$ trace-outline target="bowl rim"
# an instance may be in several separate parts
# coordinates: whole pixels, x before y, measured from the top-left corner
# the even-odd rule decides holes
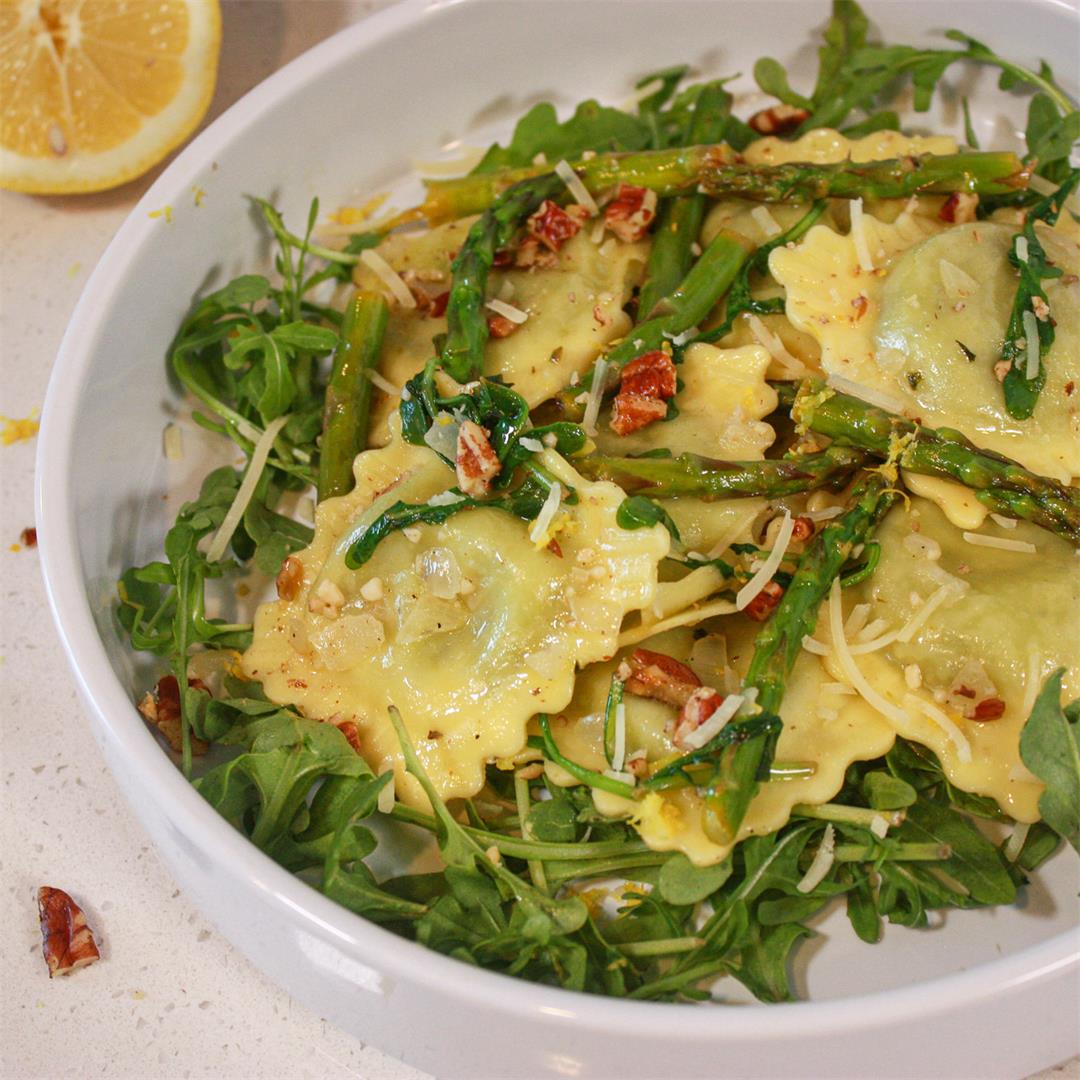
[[[88,279],[63,338],[50,378],[43,408],[35,472],[35,501],[42,572],[56,630],[101,742],[151,782],[167,816],[187,821],[188,831],[230,876],[248,881],[280,917],[346,949],[380,974],[407,978],[434,992],[452,984],[458,1001],[508,1013],[573,1021],[610,1035],[639,1035],[648,1028],[666,1037],[720,1043],[730,1039],[816,1037],[906,1021],[1002,995],[1080,967],[1080,930],[1072,930],[975,967],[902,987],[823,1001],[804,1001],[728,1010],[722,1029],[703,1028],[698,1009],[567,991],[469,966],[388,931],[339,905],[284,869],[240,834],[197,793],[147,730],[110,663],[92,614],[79,558],[69,474],[76,414],[94,352],[92,348],[118,282],[124,281],[129,264],[151,239],[155,225],[146,212],[189,188],[199,170],[255,118],[272,110],[296,89],[317,79],[325,68],[420,24],[428,14],[448,7],[486,5],[494,0],[403,0],[333,34],[268,77],[216,118],[172,161],[131,210]],[[1071,0],[1027,0],[1033,5],[1076,13]]]

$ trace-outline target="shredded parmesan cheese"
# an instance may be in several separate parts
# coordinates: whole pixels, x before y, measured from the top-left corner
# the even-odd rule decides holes
[[[972,545],[1022,553],[1035,554],[1037,550],[1034,544],[1026,541],[995,537],[968,531],[964,531],[962,535],[964,540]]]
[[[404,309],[416,309],[416,301],[405,282],[382,256],[373,249],[365,249],[360,256],[360,260],[387,286],[394,298]]]
[[[884,839],[887,834],[889,826],[889,822],[887,818],[880,814],[875,814],[871,820],[869,828],[872,834],[879,839]]]
[[[905,711],[888,701],[871,686],[856,664],[843,632],[843,613],[840,582],[838,578],[832,582],[829,600],[829,619],[833,645],[840,667],[847,679],[857,692],[868,704],[894,723],[907,724],[909,719]]]
[[[287,414],[273,420],[259,437],[253,449],[251,458],[235,497],[206,551],[207,562],[216,562],[221,559],[233,534],[248,506],[261,476],[275,439],[289,418]]]
[[[988,516],[1000,527],[1007,530],[1012,530],[1016,528],[1018,524],[1016,519],[1009,518],[997,513],[992,513]]]
[[[909,643],[918,631],[924,626],[932,614],[951,596],[955,596],[957,591],[950,585],[946,584],[939,587],[911,617],[896,635],[896,639],[903,643]]]
[[[834,374],[829,374],[826,381],[829,386],[838,391],[889,411],[900,413],[904,410],[904,401],[890,394],[871,388]]]
[[[1025,379],[1030,381],[1038,377],[1040,365],[1040,342],[1038,324],[1035,314],[1031,311],[1025,310],[1022,315],[1022,323],[1026,340],[1026,352]]]
[[[751,216],[768,238],[778,235],[783,231],[767,207],[763,205],[758,205],[751,212]]]
[[[535,544],[542,546],[547,543],[547,534],[561,503],[562,497],[562,489],[560,484],[554,483],[550,489],[543,505],[529,533],[529,539]]]
[[[596,216],[599,212],[599,208],[592,196],[569,164],[564,160],[560,160],[556,166],[554,171],[564,182],[575,201],[586,208],[591,216]]]
[[[726,697],[718,708],[697,728],[683,736],[682,741],[684,747],[694,750],[699,749],[705,745],[720,732],[723,728],[738,712],[745,702],[744,696],[737,694],[733,694]]]
[[[583,428],[587,435],[594,436],[597,432],[597,422],[603,397],[608,365],[605,357],[599,356],[595,363],[592,381],[587,397],[587,401],[582,421]]]
[[[1027,823],[1021,823],[1016,825],[1005,844],[1003,849],[1003,853],[1007,861],[1011,863],[1016,861],[1022,850],[1027,838],[1031,825]]]
[[[920,697],[908,694],[904,698],[904,704],[910,708],[920,711],[939,726],[945,733],[953,744],[960,762],[966,764],[972,762],[972,753],[970,744],[956,723],[938,706]]]
[[[736,609],[741,611],[764,589],[783,560],[794,529],[794,520],[786,507],[783,521],[778,532],[773,548],[762,565],[739,591],[736,597]]]
[[[874,269],[867,242],[865,231],[865,224],[862,198],[860,197],[850,202],[851,235],[860,269],[866,273],[871,273]]]
[[[823,656],[828,656],[830,652],[828,646],[809,635],[805,635],[802,640],[802,648],[806,651],[814,655]]]
[[[1018,261],[1022,263],[1027,263],[1029,254],[1028,247],[1028,243],[1026,237],[1022,234],[1018,234],[1015,239],[1015,254]]]
[[[533,438],[521,436],[518,441],[521,447],[533,453],[542,453],[545,445],[539,440]]]
[[[166,459],[174,462],[182,460],[184,455],[183,448],[182,430],[175,423],[170,423],[165,426],[163,433],[163,448]]]
[[[365,375],[374,386],[383,392],[390,396],[401,397],[402,393],[401,389],[387,379],[378,372],[372,369],[365,369]]]
[[[498,314],[504,317],[516,325],[520,325],[526,322],[529,317],[528,313],[498,298],[494,298],[486,301],[486,307]]]
[[[620,702],[615,708],[614,742],[611,765],[613,772],[623,772],[626,756],[626,709],[625,704]]]
[[[960,268],[948,260],[942,259],[939,262],[939,271],[944,291],[949,300],[954,301],[969,297],[978,290],[978,282]]]
[[[801,377],[808,374],[806,367],[787,350],[779,336],[771,332],[758,315],[750,315],[747,319],[747,325],[756,341],[764,348],[776,362],[785,368],[785,373],[797,377]]]
[[[395,802],[395,777],[392,776],[386,786],[381,789],[377,798],[377,808],[380,813],[387,814],[392,812]]]
[[[817,522],[831,519],[844,513],[844,506],[836,506],[826,507],[819,510],[806,512],[802,516],[808,517],[812,521]]]
[[[835,855],[835,830],[832,824],[827,824],[824,831],[821,842],[808,869],[803,877],[796,885],[796,889],[799,893],[806,894],[810,893],[822,882],[829,872],[833,864]]]

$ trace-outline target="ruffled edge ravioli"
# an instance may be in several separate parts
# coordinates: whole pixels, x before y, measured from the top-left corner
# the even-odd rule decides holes
[[[494,508],[459,512],[442,526],[422,525],[413,533],[388,535],[361,571],[345,571],[335,550],[376,499],[391,500],[404,488],[410,501],[421,501],[450,487],[453,477],[429,449],[408,446],[396,438],[387,448],[362,453],[355,462],[356,487],[351,494],[319,505],[313,544],[296,556],[304,566],[303,582],[294,599],[266,603],[257,610],[253,643],[242,660],[246,676],[261,680],[270,699],[298,707],[307,717],[339,723],[351,719],[358,727],[363,755],[378,772],[394,767],[398,798],[417,807],[428,804],[416,781],[406,774],[386,709],[397,705],[423,764],[443,799],[473,796],[483,787],[485,763],[517,754],[524,749],[528,720],[538,712],[562,710],[571,699],[577,668],[612,656],[624,615],[649,605],[656,594],[659,564],[669,550],[669,536],[661,525],[629,531],[616,525],[615,515],[625,495],[612,483],[586,481],[551,453],[545,461],[579,497],[575,506],[565,500],[552,528],[562,555],[529,538],[530,525]],[[319,596],[340,597],[339,611],[327,613]],[[426,571],[441,566],[437,586]],[[319,588],[329,579],[340,592]]]

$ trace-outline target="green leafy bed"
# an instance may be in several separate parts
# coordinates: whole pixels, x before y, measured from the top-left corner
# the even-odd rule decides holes
[[[853,765],[832,804],[801,808],[779,832],[744,841],[719,865],[696,869],[684,855],[651,852],[628,824],[597,813],[588,783],[568,788],[491,767],[484,794],[451,809],[439,801],[395,716],[407,768],[431,796],[432,815],[394,803],[391,829],[423,830],[435,838],[444,866],[440,871],[377,881],[364,862],[378,844],[368,824],[390,775],[375,776],[341,731],[265,700],[258,685],[227,674],[215,697],[189,675],[194,652],[246,648],[252,627],[207,616],[207,583],[253,569],[274,576],[287,555],[309,544],[312,532],[282,511],[282,499],[319,481],[330,357],[342,351],[342,314],[310,299],[324,280],[347,280],[353,264],[380,236],[360,234],[342,251],[325,250],[309,241],[319,208],[313,205],[304,237],[289,232],[271,205],[255,200],[278,244],[277,281],[246,274],[196,304],[170,346],[170,370],[196,401],[195,421],[234,442],[250,459],[259,443],[269,443],[253,494],[220,557],[207,555],[247,472],[224,466],[207,475],[198,498],[183,507],[164,541],[164,559],[126,572],[120,584],[119,622],[134,648],[160,656],[182,688],[179,754],[188,775],[196,740],[216,745],[212,766],[193,782],[202,796],[264,852],[338,902],[390,930],[468,963],[567,988],[644,999],[705,999],[709,980],[731,974],[766,1002],[790,999],[789,958],[816,913],[841,898],[858,938],[876,942],[884,922],[925,927],[930,910],[1007,904],[1063,837],[1080,851],[1080,702],[1061,707],[1061,670],[1044,684],[1022,736],[1022,759],[1047,786],[1040,803],[1043,822],[994,842],[1007,820],[994,803],[950,786],[933,754],[902,740],[881,760]],[[911,79],[916,109],[925,110],[945,70],[960,60],[998,67],[1002,89],[1032,89],[1027,126],[1029,161],[1056,186],[1075,182],[1067,157],[1080,132],[1080,116],[1046,67],[1025,71],[963,33],[948,33],[957,48],[936,50],[871,44],[866,17],[854,3],[836,0],[820,52],[820,75],[808,95],[792,89],[783,65],[766,57],[753,70],[761,89],[808,114],[793,134],[828,125],[853,135],[899,126],[898,116],[879,105],[900,79]],[[703,139],[741,149],[758,134],[734,115],[723,81],[681,87],[688,71],[674,67],[639,81],[656,89],[629,112],[587,101],[561,123],[550,104],[539,104],[521,119],[508,145],[490,147],[475,174],[597,153],[659,150],[686,145],[707,107],[712,122]],[[437,410],[460,406],[497,434],[505,475],[525,476],[514,491],[496,492],[497,505],[518,517],[536,518],[551,479],[517,442],[530,420],[523,401],[507,386],[488,380],[482,393],[451,401],[436,398],[432,366],[414,381],[402,422],[419,442]],[[477,505],[463,496],[454,507],[394,507],[350,559],[357,566],[387,531]],[[1019,285],[1010,338],[1023,337],[1023,319],[1049,268],[1028,225],[1028,264]],[[626,502],[620,521],[627,527],[670,521],[658,504],[638,495]],[[767,249],[734,278],[728,312],[751,309],[748,274],[762,270]],[[576,453],[585,441],[580,428],[567,421],[542,428],[562,453]],[[835,846],[826,876],[806,891],[806,869],[824,842]],[[1042,384],[1019,378],[1005,388],[1023,412]],[[658,255],[654,268],[678,284],[690,258]],[[1059,212],[1061,196],[1034,205],[1032,219]],[[619,881],[604,903],[589,883]],[[996,198],[996,204],[1035,202],[1023,192]],[[893,824],[884,838],[872,826],[883,816]]]

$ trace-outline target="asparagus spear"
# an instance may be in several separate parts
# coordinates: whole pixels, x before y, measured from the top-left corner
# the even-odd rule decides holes
[[[638,299],[638,322],[648,319],[659,301],[676,289],[686,274],[692,262],[692,247],[698,238],[705,209],[705,196],[699,192],[664,201],[661,207],[646,270],[646,276]],[[696,145],[713,143],[722,137],[730,116],[731,96],[720,83],[711,83],[704,86],[697,99],[685,141]]]
[[[787,459],[734,462],[718,460],[687,453],[674,457],[620,457],[595,454],[575,460],[576,469],[588,478],[614,481],[629,493],[639,493],[661,498],[688,496],[708,501],[749,496],[776,498],[824,487],[839,487],[846,483],[851,474],[865,459],[861,452],[835,445],[820,453]]]
[[[483,311],[487,279],[497,250],[507,245],[525,219],[547,199],[555,197],[566,189],[564,182],[555,173],[546,174],[522,181],[504,191],[472,226],[452,266],[452,281],[446,312],[448,324],[447,337],[441,353],[441,367],[458,382],[465,383],[477,379],[482,372],[483,350],[489,334]]]
[[[799,425],[832,438],[834,442],[887,458],[899,449],[898,464],[911,472],[954,480],[972,489],[977,499],[995,513],[1027,520],[1080,544],[1080,490],[1031,472],[1008,457],[980,448],[956,430],[927,428],[851,396],[832,391],[818,379],[804,383],[794,402],[792,416]]]
[[[666,341],[684,334],[704,319],[728,289],[747,256],[749,243],[739,234],[722,232],[709,245],[677,288],[657,305],[657,314],[634,328],[629,335],[609,350],[604,357],[609,373],[619,370],[636,357],[646,352],[660,348]],[[565,418],[580,418],[585,408],[576,400],[591,387],[594,374],[592,370],[575,386],[566,387],[557,397]]]
[[[336,352],[325,400],[317,487],[319,500],[348,493],[353,484],[352,464],[355,457],[366,445],[373,385],[366,373],[377,364],[388,320],[388,306],[382,294],[357,291],[345,310],[341,333],[341,343]]]
[[[756,702],[762,712],[748,720],[728,724],[709,744],[658,771],[648,782],[649,787],[662,787],[688,781],[702,783],[693,774],[704,765],[712,769],[705,783],[707,807],[705,825],[710,835],[720,843],[732,843],[763,775],[767,775],[780,729],[778,722],[762,732],[763,718],[777,717],[788,677],[800,653],[803,638],[814,630],[820,606],[856,546],[865,542],[898,496],[881,473],[870,473],[854,488],[849,509],[819,532],[802,556],[780,603],[758,635],[744,686],[759,690]],[[750,738],[737,738],[739,724],[752,726]]]
[[[797,163],[768,166],[740,164],[730,146],[720,144],[603,155],[571,163],[587,188],[596,194],[620,182],[650,188],[663,197],[699,191],[711,196],[732,195],[763,202],[810,201],[826,197],[905,197],[918,193],[976,192],[982,194],[1009,194],[1027,187],[1030,171],[1015,154],[1004,152],[971,152],[939,156],[927,155],[856,164],[849,161],[824,165]],[[449,180],[427,181],[427,198],[420,210],[433,225],[487,209],[508,187],[541,173],[547,166],[508,170]]]

